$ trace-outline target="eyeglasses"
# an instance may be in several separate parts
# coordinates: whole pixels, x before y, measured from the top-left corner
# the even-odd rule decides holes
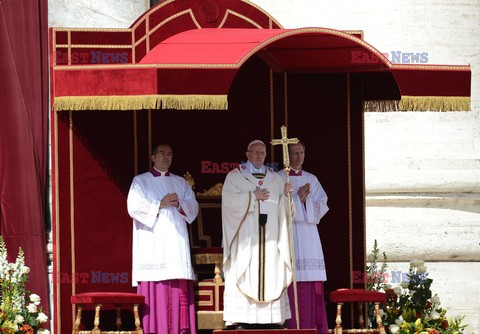
[[[266,152],[260,151],[254,150],[256,151],[249,151],[249,152],[254,154],[258,156],[266,156]]]
[[[154,154],[155,155],[160,155],[160,157],[165,158],[163,157],[167,157],[169,158],[173,157],[173,153],[172,152],[168,152],[160,151]]]

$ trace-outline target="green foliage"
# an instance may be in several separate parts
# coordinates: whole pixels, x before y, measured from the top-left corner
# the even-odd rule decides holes
[[[377,240],[375,240],[374,245],[371,256],[372,260],[369,266],[368,264],[366,268],[367,278],[367,290],[373,290],[378,291],[382,289],[385,284],[384,280],[387,266],[387,257],[385,252],[383,252],[383,261],[380,267],[378,263],[379,251]]]

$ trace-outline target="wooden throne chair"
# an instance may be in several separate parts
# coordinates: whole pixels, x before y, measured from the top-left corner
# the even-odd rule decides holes
[[[192,259],[197,280],[195,284],[195,296],[197,315],[197,329],[201,330],[206,329],[220,329],[224,327],[223,314],[223,300],[224,282],[221,274],[221,270],[223,259],[223,249],[221,246],[222,230],[221,217],[221,198],[222,184],[219,183],[210,189],[196,195],[199,206],[199,211],[197,219],[194,223],[189,225],[189,230]],[[193,188],[194,180],[188,172],[184,176]]]

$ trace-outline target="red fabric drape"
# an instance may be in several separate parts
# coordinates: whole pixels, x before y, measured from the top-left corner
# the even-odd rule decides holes
[[[19,246],[24,250],[26,263],[31,268],[30,277],[27,289],[41,296],[44,311],[49,314],[45,235],[45,220],[47,133],[48,90],[47,37],[47,0],[30,1],[4,0],[0,3],[0,215],[1,233],[6,243],[10,262],[15,260]]]

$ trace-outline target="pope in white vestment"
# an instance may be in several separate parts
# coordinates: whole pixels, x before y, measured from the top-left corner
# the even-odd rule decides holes
[[[187,226],[195,220],[198,212],[198,205],[193,192],[187,182],[181,177],[173,174],[168,171],[173,154],[169,145],[158,145],[152,155],[154,166],[150,171],[139,175],[133,179],[128,196],[127,203],[128,211],[133,220],[132,271],[132,286],[138,286],[138,293],[146,295],[146,305],[142,313],[142,325],[145,333],[196,333],[193,287],[194,274],[191,262],[189,240]]]
[[[287,200],[284,194],[285,184],[277,173],[263,165],[267,150],[263,142],[256,140],[249,145],[247,153],[248,162],[229,172],[225,181],[222,192],[222,217],[224,258],[223,269],[225,276],[224,309],[224,320],[229,324],[281,324],[291,316],[286,289],[292,280],[291,260],[288,239],[288,229],[286,219]]]
[[[321,219],[328,211],[327,196],[316,176],[303,170],[302,165],[304,161],[305,152],[303,143],[289,145],[291,168],[289,174],[289,179],[293,188],[292,197],[295,209],[293,221],[293,234],[295,254],[295,262],[300,322],[300,328],[316,328],[318,333],[328,333],[328,328],[324,299],[323,282],[327,280],[323,251],[317,227]],[[296,328],[296,320],[294,316],[289,322],[289,328]],[[282,179],[286,180],[285,169],[278,172]],[[289,297],[293,296],[293,292],[289,288]],[[289,302],[293,308],[293,297]]]

